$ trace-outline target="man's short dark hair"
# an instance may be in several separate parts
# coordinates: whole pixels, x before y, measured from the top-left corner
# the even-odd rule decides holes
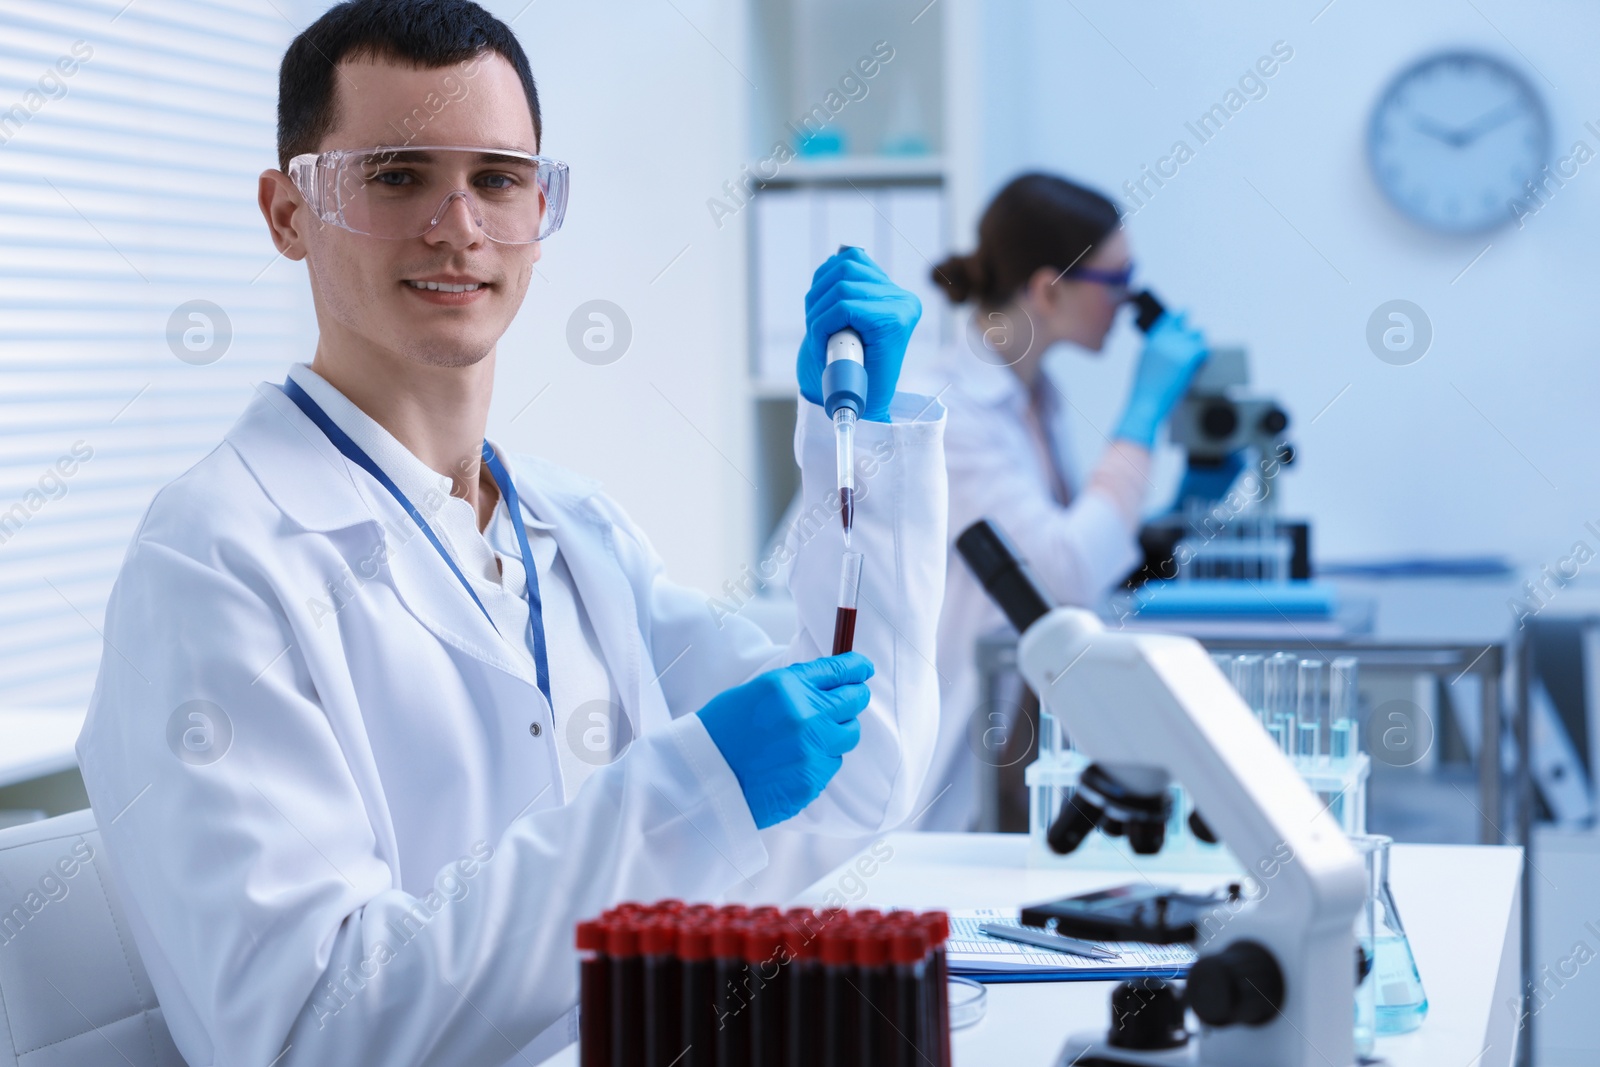
[[[536,87],[525,52],[509,27],[472,0],[348,0],[331,8],[294,39],[280,65],[278,112],[278,150],[280,167],[286,169],[290,158],[316,149],[335,121],[336,65],[348,58],[387,59],[425,69],[448,67],[492,51],[509,61],[520,78],[530,108],[536,144],[543,135]]]

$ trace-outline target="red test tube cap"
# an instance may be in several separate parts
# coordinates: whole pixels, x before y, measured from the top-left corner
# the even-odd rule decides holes
[[[909,965],[924,961],[928,952],[928,938],[923,930],[902,926],[894,930],[891,945],[891,961],[897,965]]]
[[[823,964],[832,966],[849,965],[854,962],[854,941],[858,935],[855,930],[843,924],[833,924],[823,930],[819,938],[820,944],[820,958]]]
[[[670,955],[675,952],[678,938],[678,923],[669,920],[665,921],[658,920],[641,926],[639,934],[639,946],[642,954],[652,956]]]
[[[820,957],[820,938],[791,924],[784,927],[782,932],[783,942],[791,958],[797,960],[813,960]]]
[[[586,920],[578,923],[576,927],[576,948],[581,951],[606,951],[606,937],[605,928],[600,920]]]
[[[711,951],[713,956],[720,959],[742,959],[743,949],[746,929],[744,922],[724,920],[711,927]]]
[[[712,954],[712,935],[713,927],[708,924],[690,924],[680,926],[677,931],[677,956],[684,961],[702,961],[710,958]]]
[[[744,958],[749,963],[765,963],[769,961],[781,961],[780,950],[784,943],[783,929],[775,924],[763,924],[746,930],[744,941]]]
[[[639,955],[639,927],[631,922],[623,921],[615,921],[606,928],[606,950],[609,955],[617,957],[630,957]]]
[[[889,961],[892,932],[874,924],[860,931],[854,942],[854,959],[857,965],[865,967],[880,967]]]

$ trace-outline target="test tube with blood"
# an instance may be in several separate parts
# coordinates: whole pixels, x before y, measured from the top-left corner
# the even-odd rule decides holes
[[[859,1000],[854,981],[854,942],[856,934],[852,923],[842,917],[825,926],[820,938],[821,982],[821,1012],[820,1025],[823,1057],[818,1061],[836,1067],[858,1067],[857,1009]]]
[[[744,955],[745,935],[751,924],[741,919],[722,919],[714,929],[712,937],[715,1019],[715,1062],[718,1067],[749,1067],[751,1038],[750,1031],[748,967]]]
[[[788,987],[791,977],[784,937],[785,926],[779,918],[765,916],[746,933],[745,952],[751,986],[750,1021],[751,1046],[749,1064],[753,1067],[784,1067],[788,1010]]]
[[[820,1010],[819,990],[820,944],[818,937],[820,925],[816,915],[809,909],[791,909],[786,913],[787,925],[784,931],[784,943],[790,958],[787,991],[788,998],[785,1067],[803,1067],[822,1062],[817,1022]]]
[[[920,927],[906,923],[896,923],[891,946],[892,979],[891,1007],[887,1017],[894,1019],[886,1036],[889,1043],[883,1062],[890,1067],[915,1067],[935,1061],[926,1044],[927,1028],[924,1023],[928,962],[927,935]]]
[[[611,1061],[609,1049],[609,961],[605,926],[600,921],[587,921],[577,924],[576,941],[580,962],[580,1067],[608,1067]]]
[[[860,1065],[874,1067],[886,1063],[885,1052],[892,1047],[886,1040],[886,1031],[893,1028],[884,1024],[890,1016],[890,950],[893,933],[886,925],[867,919],[858,919],[860,934],[855,942],[856,988],[860,1003],[858,1010],[857,1045]]]
[[[677,954],[680,964],[680,1034],[684,1050],[676,1067],[714,1067],[714,1037],[717,1020],[715,1008],[715,982],[711,946],[713,923],[709,914],[700,912],[678,930]]]
[[[681,964],[677,957],[678,921],[673,913],[658,908],[658,915],[640,930],[644,1008],[643,1067],[670,1067],[677,1062],[682,1051],[681,1030]]]
[[[837,610],[832,655],[838,655],[852,650],[856,627],[858,598],[863,558],[862,553],[847,551],[842,556],[838,606]]]
[[[641,923],[638,917],[630,915],[614,918],[607,931],[607,952],[610,958],[610,1063],[615,1067],[643,1067],[643,973],[639,945]]]

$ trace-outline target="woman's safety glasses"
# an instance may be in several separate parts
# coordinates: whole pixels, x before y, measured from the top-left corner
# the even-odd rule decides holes
[[[1130,263],[1126,266],[1116,270],[1103,270],[1087,267],[1072,267],[1062,273],[1064,278],[1093,282],[1115,289],[1126,290],[1130,285],[1134,272],[1134,265]]]
[[[487,238],[502,244],[529,244],[550,236],[561,226],[567,202],[568,168],[565,163],[515,150],[465,146],[391,146],[298,155],[290,160],[288,174],[313,212],[324,222],[361,234],[384,239],[418,238],[436,227],[456,199],[461,199],[471,219]]]

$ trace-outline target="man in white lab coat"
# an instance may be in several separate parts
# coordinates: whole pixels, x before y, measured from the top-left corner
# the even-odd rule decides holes
[[[645,535],[590,480],[484,442],[498,340],[521,305],[540,244],[559,222],[566,170],[539,154],[538,100],[524,54],[508,29],[468,0],[363,0],[334,7],[290,46],[280,80],[280,166],[262,175],[260,203],[280,252],[307,264],[321,334],[311,364],[294,366],[283,386],[266,382],[218,447],[156,497],[136,533],[106,612],[106,651],[78,753],[121,900],[178,1048],[192,1065],[534,1063],[575,1038],[575,922],[624,899],[716,898],[763,867],[767,826],[845,837],[889,829],[910,818],[931,758],[938,708],[932,653],[943,586],[946,508],[940,405],[894,392],[900,360],[921,308],[859,252],[841,253],[819,269],[807,301],[796,448],[807,499],[833,499],[834,446],[818,393],[825,338],[850,325],[864,340],[870,389],[857,445],[877,467],[854,532],[867,561],[856,654],[817,659],[831,639],[841,542],[837,525],[797,541],[792,580],[800,631],[785,648],[739,617],[717,619],[702,596],[669,583]],[[610,746],[595,750],[595,709],[616,709]],[[427,124],[407,127],[421,101]]]

